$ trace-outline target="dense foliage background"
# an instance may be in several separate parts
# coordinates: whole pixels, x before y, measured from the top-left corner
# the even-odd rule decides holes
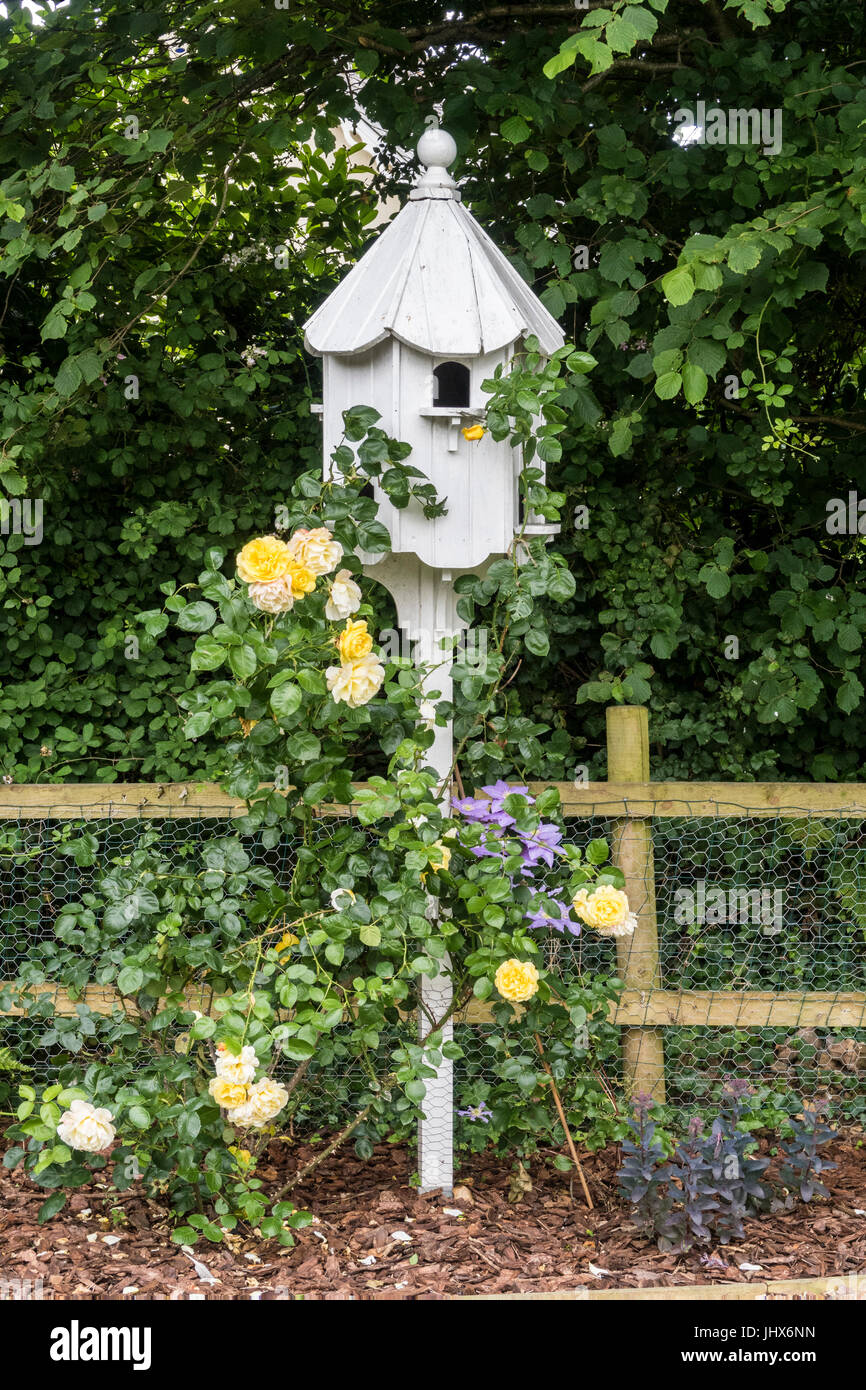
[[[369,240],[379,195],[405,195],[414,171],[410,151],[435,103],[458,142],[465,200],[598,367],[569,388],[562,461],[550,472],[570,502],[557,547],[577,578],[577,596],[550,615],[558,639],[508,686],[509,739],[491,724],[482,773],[563,778],[582,765],[603,776],[603,705],[619,698],[651,705],[654,776],[847,780],[865,776],[866,719],[861,654],[866,621],[859,535],[827,533],[827,501],[866,488],[863,289],[866,278],[866,10],[823,0],[612,0],[610,6],[390,4],[159,3],[75,0],[38,22],[9,0],[0,28],[0,484],[10,498],[44,498],[44,541],[0,536],[0,773],[20,781],[174,779],[209,775],[218,746],[184,741],[178,700],[189,687],[190,635],[146,631],[134,614],[163,607],[162,581],[192,582],[213,543],[231,551],[272,524],[294,478],[318,460],[318,364],[304,356],[299,327]],[[674,113],[697,104],[781,111],[783,146],[677,144]],[[383,132],[373,186],[332,133],[365,117]]]

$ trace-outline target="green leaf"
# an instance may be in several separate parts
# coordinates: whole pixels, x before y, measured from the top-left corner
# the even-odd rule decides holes
[[[661,284],[663,292],[670,303],[675,306],[684,305],[690,301],[695,291],[695,285],[690,270],[684,267],[678,267],[663,277]]]
[[[718,599],[725,597],[730,592],[731,584],[729,576],[722,570],[716,567],[705,566],[707,572],[704,578],[704,570],[701,571],[707,590],[711,597]]]
[[[690,267],[695,283],[696,289],[703,291],[716,291],[723,283],[723,274],[721,269],[718,265],[702,261],[697,261],[692,263]]]
[[[525,635],[523,640],[527,650],[536,656],[542,657],[548,654],[550,647],[549,638],[546,632],[536,629],[530,629]]]
[[[522,116],[516,115],[506,120],[500,128],[500,134],[508,142],[514,144],[520,143],[529,138],[531,131],[529,126]]]
[[[83,375],[74,357],[67,357],[61,365],[55,378],[54,385],[59,395],[66,397],[70,397],[82,383]]]
[[[862,699],[864,692],[863,684],[854,674],[849,672],[844,678],[838,688],[836,695],[836,703],[843,712],[850,714],[857,709]]]
[[[299,730],[288,739],[286,746],[286,750],[290,758],[301,763],[311,761],[319,756],[321,749],[320,740],[310,730]]]
[[[674,398],[678,393],[682,384],[682,377],[680,373],[675,371],[667,371],[657,378],[654,388],[656,395],[665,400]]]
[[[271,710],[278,720],[288,719],[296,712],[303,702],[303,693],[298,686],[289,682],[285,682],[272,691],[270,698]]]
[[[246,680],[253,676],[257,669],[258,663],[255,651],[249,644],[245,643],[239,646],[229,647],[229,664],[235,676],[240,680]]]
[[[575,49],[567,50],[563,48],[545,63],[542,70],[545,77],[551,80],[574,64],[577,55]]]
[[[123,995],[134,995],[141,987],[144,980],[144,974],[141,968],[135,964],[121,969],[117,978],[117,985]]]
[[[706,395],[708,387],[708,378],[703,369],[688,360],[682,368],[683,393],[686,399],[692,405],[699,403]]]
[[[758,265],[761,258],[761,245],[755,241],[738,240],[730,248],[728,254],[728,263],[732,271],[738,274],[744,274]]]
[[[190,1226],[182,1226],[176,1228],[172,1231],[171,1238],[173,1242],[182,1245],[194,1245],[199,1238],[199,1234],[195,1229]]]
[[[727,357],[724,347],[718,342],[709,338],[698,338],[691,343],[688,349],[688,362],[700,368],[709,376],[714,377],[725,364]]]
[[[71,190],[75,179],[75,171],[72,166],[53,163],[48,176],[48,186],[53,189],[64,192]]]
[[[187,739],[193,740],[199,738],[209,730],[213,723],[213,714],[208,710],[194,712],[184,723],[184,734]]]
[[[59,1190],[52,1193],[40,1207],[37,1219],[39,1224],[44,1224],[60,1212],[67,1203],[67,1193]]]
[[[178,1134],[183,1142],[190,1143],[197,1137],[201,1129],[201,1122],[200,1117],[196,1111],[187,1109],[181,1112],[177,1122]]]
[[[619,457],[627,453],[631,446],[633,437],[630,419],[625,416],[614,420],[609,441],[609,447],[611,454],[615,457]]]
[[[217,616],[216,611],[210,603],[203,601],[199,601],[188,605],[180,611],[177,617],[177,625],[181,630],[191,632],[205,632],[214,625]]]
[[[193,671],[208,670],[216,669],[224,660],[227,654],[227,649],[212,636],[205,636],[198,639],[191,657],[191,666]]]

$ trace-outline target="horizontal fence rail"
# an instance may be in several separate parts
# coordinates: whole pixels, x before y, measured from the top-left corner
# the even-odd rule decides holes
[[[534,796],[549,787],[558,790],[565,818],[608,817],[621,818],[724,817],[735,818],[768,816],[866,819],[866,787],[860,784],[804,783],[604,782],[577,784],[572,782],[528,783]],[[40,784],[0,786],[0,819],[97,819],[183,817],[204,818],[246,814],[246,802],[228,797],[218,784],[207,782],[182,783]],[[352,806],[331,805],[320,808],[323,815],[351,815]]]
[[[690,991],[661,989],[648,994],[626,989],[610,1007],[610,1021],[619,1026],[756,1028],[793,1026],[800,1027],[866,1028],[866,993],[738,991]],[[26,986],[29,995],[51,995],[56,1013],[72,1017],[82,1003],[94,1013],[109,1016],[122,999],[113,989],[89,985],[78,996],[48,984]],[[455,1014],[455,1022],[480,1025],[493,1022],[492,1008],[485,1001],[471,1000],[465,1009]],[[208,1000],[209,990],[186,994],[188,1008],[210,1013],[214,1000]],[[9,1017],[23,1016],[26,1010],[14,1006],[0,1012]],[[135,1015],[135,1009],[128,1001],[123,1007],[128,1014]],[[516,1006],[518,1015],[524,1011]]]

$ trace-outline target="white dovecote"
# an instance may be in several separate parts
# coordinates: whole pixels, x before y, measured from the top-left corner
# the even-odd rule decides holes
[[[521,461],[507,441],[495,442],[488,432],[478,441],[465,440],[461,430],[481,418],[487,399],[480,386],[500,364],[506,366],[525,338],[535,334],[544,353],[554,352],[565,341],[559,326],[464,205],[447,168],[457,154],[453,138],[443,130],[428,130],[418,143],[418,156],[426,168],[402,209],[305,326],[307,350],[324,358],[323,446],[326,467],[343,434],[342,411],[359,403],[378,409],[386,433],[411,445],[412,461],[446,500],[447,515],[429,521],[417,503],[399,510],[375,487],[381,518],[391,534],[393,552],[411,554],[435,568],[473,567],[508,551],[520,523],[518,476]]]

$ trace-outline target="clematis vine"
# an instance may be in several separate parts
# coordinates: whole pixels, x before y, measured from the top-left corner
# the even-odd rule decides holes
[[[533,879],[540,868],[552,869],[562,854],[562,829],[554,823],[541,821],[532,832],[518,829],[515,817],[505,809],[506,796],[517,794],[524,797],[530,806],[536,803],[527,786],[512,785],[500,779],[496,783],[483,787],[484,797],[453,798],[452,806],[466,821],[483,826],[487,833],[484,843],[466,847],[476,857],[498,857],[504,861],[515,853],[515,841],[522,861],[520,873],[523,879]],[[548,929],[580,935],[580,927],[557,895],[552,893],[534,899],[526,924],[532,929]]]

